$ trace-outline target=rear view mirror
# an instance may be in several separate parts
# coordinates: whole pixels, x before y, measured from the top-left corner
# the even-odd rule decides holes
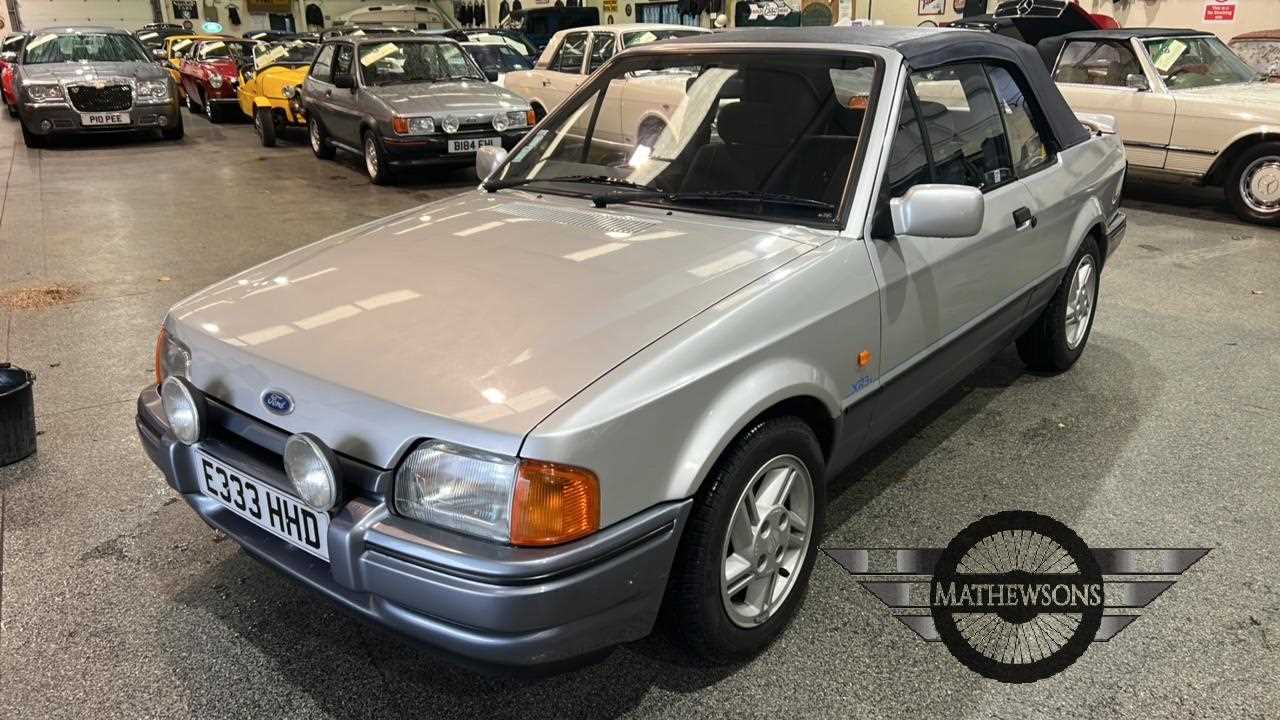
[[[482,146],[477,150],[475,164],[476,176],[482,181],[486,180],[506,159],[508,154],[506,150],[497,146]]]
[[[1146,91],[1150,90],[1150,86],[1145,76],[1141,74],[1131,73],[1126,76],[1126,86],[1139,91]]]
[[[890,200],[890,211],[895,235],[949,238],[961,238],[975,236],[982,228],[985,210],[985,201],[980,190],[971,186],[940,184],[924,184],[914,186],[901,197]]]

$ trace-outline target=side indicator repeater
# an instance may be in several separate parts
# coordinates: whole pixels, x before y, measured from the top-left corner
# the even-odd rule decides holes
[[[872,356],[869,350],[862,350],[857,357],[857,364],[859,368],[863,368],[870,364]]]

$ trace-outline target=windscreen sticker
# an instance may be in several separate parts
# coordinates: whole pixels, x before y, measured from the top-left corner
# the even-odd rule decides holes
[[[219,41],[206,42],[202,47],[201,52],[206,53],[225,47],[225,42]]]
[[[287,54],[288,48],[284,46],[277,46],[259,56],[256,63],[261,67],[271,63]]]
[[[1160,54],[1153,62],[1157,69],[1166,73],[1183,54],[1187,48],[1186,43],[1176,40],[1171,40],[1165,45]]]
[[[394,43],[385,43],[368,52],[361,55],[360,61],[362,65],[366,67],[395,53],[399,50],[399,46]]]

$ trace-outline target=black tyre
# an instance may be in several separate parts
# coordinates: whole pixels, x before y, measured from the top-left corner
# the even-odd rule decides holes
[[[327,133],[318,119],[313,116],[308,119],[308,132],[311,149],[317,158],[324,159],[331,159],[334,155],[334,147],[330,144]]]
[[[1224,190],[1229,203],[1240,218],[1250,222],[1268,225],[1280,225],[1280,142],[1263,142],[1247,149],[1236,159],[1227,175]]]
[[[544,107],[536,102],[531,104],[531,109],[533,110],[535,117],[535,121],[539,122],[546,117],[547,113]]]
[[[200,112],[201,107],[192,94],[189,93],[185,95],[186,107],[193,114]]]
[[[374,184],[381,185],[390,184],[393,180],[393,172],[387,162],[386,154],[381,141],[376,132],[367,129],[363,135],[362,148],[366,169],[370,179]]]
[[[27,148],[42,148],[46,146],[48,139],[44,136],[30,132],[23,123],[21,130],[24,143]]]
[[[185,132],[183,119],[180,112],[176,116],[176,123],[174,126],[165,128],[161,130],[161,135],[164,140],[171,141],[177,141],[183,139]]]
[[[816,436],[806,423],[793,416],[763,421],[749,428],[729,447],[710,473],[697,497],[675,561],[664,607],[667,622],[692,651],[715,663],[742,660],[762,650],[785,629],[804,597],[825,515],[824,458]]]
[[[7,109],[8,113],[11,118],[18,118],[19,114],[17,107],[13,105],[6,104]]]
[[[272,112],[270,108],[263,107],[255,109],[254,118],[254,128],[260,139],[262,147],[274,147],[276,144],[276,130]]]
[[[1099,290],[1101,258],[1095,239],[1091,235],[1086,237],[1045,310],[1035,322],[1016,342],[1019,356],[1031,369],[1048,372],[1061,372],[1070,368],[1083,352],[1091,332]]]

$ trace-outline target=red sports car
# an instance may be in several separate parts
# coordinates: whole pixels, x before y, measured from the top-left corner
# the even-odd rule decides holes
[[[6,106],[11,117],[17,117],[17,101],[14,89],[14,77],[13,66],[21,56],[28,37],[25,33],[15,33],[4,38],[0,43],[0,96]]]
[[[210,122],[219,122],[223,116],[224,108],[230,107],[239,112],[236,84],[238,80],[238,62],[252,62],[252,48],[258,41],[225,39],[200,41],[187,55],[180,66],[180,79],[189,110],[194,113],[203,110]]]

